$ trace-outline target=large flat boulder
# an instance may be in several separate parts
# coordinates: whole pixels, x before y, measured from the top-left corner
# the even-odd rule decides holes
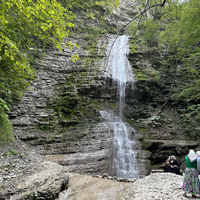
[[[30,175],[23,177],[20,181],[16,186],[14,195],[8,199],[16,200],[35,199],[55,200],[55,198],[57,198],[59,193],[63,190],[67,188],[68,183],[69,179],[67,171],[67,168],[58,164],[53,162],[45,161],[40,164],[43,169]],[[3,195],[6,196],[6,194]]]

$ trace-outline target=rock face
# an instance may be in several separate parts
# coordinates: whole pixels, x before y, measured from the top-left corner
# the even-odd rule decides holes
[[[129,23],[133,18],[135,16],[138,14],[139,10],[137,7],[137,3],[130,0],[120,0],[120,3],[118,7],[116,8],[114,8],[112,15],[107,16],[107,19],[110,25],[118,27],[117,28],[119,32],[120,30],[119,34],[122,34],[125,30],[125,25]]]
[[[89,19],[83,19],[83,13],[80,12],[75,20],[79,21],[83,20],[83,26],[80,24],[80,30],[73,31],[75,35],[68,38],[73,43],[78,43],[80,49],[73,49],[74,52],[79,55],[80,59],[74,63],[71,58],[72,52],[64,47],[62,52],[54,49],[48,49],[45,56],[36,60],[32,65],[37,71],[37,77],[32,83],[29,91],[27,91],[20,101],[14,105],[9,113],[10,119],[13,125],[14,132],[20,139],[32,147],[39,153],[46,156],[46,160],[55,161],[63,165],[68,166],[70,172],[86,174],[93,174],[112,173],[112,160],[113,130],[112,125],[106,122],[100,115],[100,110],[109,109],[115,110],[116,107],[117,85],[113,83],[112,76],[105,81],[104,75],[106,64],[106,48],[109,40],[116,37],[116,28],[120,29],[120,35],[125,31],[121,29],[138,11],[136,5],[129,1],[122,1],[118,9],[113,11],[113,14],[106,17],[106,22],[112,29],[115,34],[99,34],[96,39],[96,26],[99,22],[97,18],[96,21]],[[166,118],[161,124],[160,119],[156,115],[157,109],[161,108],[166,101],[170,90],[169,86],[165,87],[158,84],[153,76],[151,80],[147,83],[143,80],[136,80],[133,93],[127,88],[124,109],[125,116],[124,121],[132,126],[136,130],[134,136],[137,141],[137,145],[133,148],[137,153],[137,160],[140,177],[150,174],[151,164],[159,164],[172,154],[179,156],[180,161],[188,151],[188,147],[197,149],[199,143],[195,141],[188,141],[180,135],[182,128],[178,125],[180,121],[179,117],[173,106],[165,109]],[[135,70],[141,68],[156,74],[152,67],[158,67],[162,61],[163,55],[156,51],[148,52],[138,51],[137,53],[128,55],[132,65]],[[92,30],[95,34],[91,36]],[[105,12],[102,8],[100,12]],[[153,89],[158,87],[158,91]],[[103,30],[101,26],[99,30]]]
[[[184,163],[184,158],[188,153],[190,149],[199,150],[199,144],[198,135],[195,135],[187,123],[185,126],[181,117],[179,105],[182,102],[176,102],[171,95],[171,92],[177,90],[173,86],[173,82],[180,75],[177,71],[176,74],[174,66],[164,66],[164,71],[162,67],[165,63],[170,53],[163,47],[158,52],[156,44],[149,43],[146,47],[146,49],[142,48],[142,44],[138,46],[137,52],[129,54],[129,59],[133,68],[137,78],[136,85],[133,97],[127,97],[125,110],[126,116],[137,130],[141,133],[142,137],[141,142],[143,148],[151,152],[152,152],[151,159],[151,165],[155,168],[162,164],[169,155],[175,155],[180,163]],[[191,135],[190,136],[184,133],[186,128]],[[172,69],[167,69],[171,67]]]
[[[100,117],[98,110],[101,99],[93,100],[99,87],[103,88],[103,83],[96,70],[91,72],[80,63],[76,65],[71,61],[70,53],[66,50],[62,52],[50,50],[42,61],[36,66],[40,66],[37,72],[37,80],[32,83],[32,89],[23,96],[20,102],[13,107],[10,113],[10,117],[14,128],[14,132],[20,139],[33,146],[37,152],[47,155],[68,154],[69,160],[64,159],[63,164],[69,164],[73,166],[72,171],[88,173],[99,171],[107,171],[109,167],[108,161],[110,153],[109,152],[112,140],[112,133],[107,131],[107,127],[100,123],[98,124]],[[78,164],[72,164],[71,154],[76,155],[73,161]],[[87,51],[82,56],[87,57]],[[81,162],[84,167],[78,166]],[[78,53],[81,56],[81,48]],[[98,160],[93,160],[94,156]],[[76,157],[81,160],[77,161]],[[88,158],[88,163],[85,162]]]
[[[37,78],[32,83],[29,91],[25,93],[20,102],[14,105],[9,114],[12,123],[14,128],[14,133],[22,140],[33,147],[39,153],[45,155],[48,160],[56,161],[61,164],[68,166],[71,172],[94,174],[111,173],[112,159],[113,129],[111,124],[107,123],[101,117],[99,111],[108,107],[115,107],[116,97],[116,89],[117,85],[113,85],[112,78],[105,80],[104,76],[106,59],[105,55],[106,47],[108,40],[117,36],[106,34],[101,36],[89,50],[85,49],[84,44],[89,39],[83,40],[86,35],[80,34],[76,39],[68,37],[74,43],[79,43],[79,49],[74,49],[74,52],[79,55],[80,59],[74,64],[71,59],[71,51],[64,48],[62,52],[58,50],[48,49],[44,57],[36,61],[33,65],[37,70]],[[150,163],[148,159],[151,153],[143,151],[140,145],[134,148],[138,151],[137,155],[141,176],[145,176],[149,173]],[[129,20],[119,20],[117,25],[125,23]],[[116,12],[113,16],[121,16],[120,12]],[[124,4],[119,9],[124,12]],[[94,23],[92,20],[87,23]],[[140,136],[136,134],[136,138]]]

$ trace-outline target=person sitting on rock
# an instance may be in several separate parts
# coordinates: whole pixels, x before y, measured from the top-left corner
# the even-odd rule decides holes
[[[179,170],[178,163],[175,156],[173,154],[172,156],[168,156],[170,157],[166,160],[164,168],[164,172],[168,172],[177,174],[181,175],[180,168]]]

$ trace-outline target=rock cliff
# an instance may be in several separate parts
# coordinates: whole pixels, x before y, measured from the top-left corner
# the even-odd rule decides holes
[[[10,111],[9,115],[14,128],[14,132],[18,137],[21,140],[32,146],[39,154],[46,155],[46,159],[68,166],[70,171],[80,173],[94,174],[111,173],[112,157],[113,131],[111,124],[107,123],[100,115],[99,111],[108,108],[114,108],[116,105],[116,89],[117,85],[113,85],[113,81],[111,78],[106,81],[104,76],[106,59],[106,48],[109,40],[118,36],[111,34],[99,34],[97,38],[93,38],[96,31],[98,22],[87,19],[82,26],[82,30],[75,30],[75,35],[68,38],[73,43],[78,43],[79,47],[78,49],[73,48],[73,52],[79,55],[79,60],[74,63],[71,58],[72,51],[63,47],[63,51],[52,49],[54,48],[47,49],[44,56],[36,59],[32,65],[37,71],[37,77],[31,84],[30,89],[22,98],[19,103],[15,104]],[[113,14],[107,17],[106,22],[106,26],[115,27],[120,27],[127,23],[137,12],[137,8],[128,2],[132,6],[128,8],[124,1],[118,9],[113,11]],[[136,148],[141,177],[149,173],[149,158],[152,153],[143,151],[139,143]],[[80,12],[75,20],[83,20],[84,16]],[[89,34],[90,30],[92,33],[92,39]],[[132,8],[135,12],[130,12]],[[139,134],[135,133],[137,138]]]
[[[79,45],[78,49],[73,48],[73,52],[79,55],[79,60],[74,63],[71,58],[72,52],[64,47],[62,51],[50,48],[45,51],[46,55],[41,57],[36,57],[35,62],[31,64],[37,71],[37,77],[31,84],[29,91],[25,93],[21,100],[12,107],[9,114],[13,127],[14,132],[20,140],[31,146],[37,152],[46,156],[47,160],[55,161],[62,165],[68,166],[70,172],[86,174],[94,174],[111,173],[112,157],[113,131],[112,127],[101,116],[99,111],[109,108],[115,111],[116,105],[116,89],[117,85],[113,85],[113,81],[110,77],[106,82],[104,78],[106,58],[106,50],[109,40],[115,38],[120,30],[120,35],[126,31],[121,29],[138,11],[136,4],[133,4],[127,0],[122,3],[118,9],[112,11],[114,13],[106,17],[104,26],[98,27],[99,19],[85,19],[83,13],[79,12],[75,20],[78,25],[72,31],[72,33],[68,39]],[[174,154],[182,161],[182,157],[188,152],[189,148],[197,148],[199,144],[197,140],[193,141],[186,138],[181,135],[182,129],[175,105],[171,101],[165,109],[163,113],[165,116],[162,120],[156,115],[166,102],[170,92],[170,86],[173,81],[165,77],[171,73],[162,74],[163,84],[157,82],[155,70],[160,66],[164,58],[160,51],[151,49],[148,51],[139,51],[128,55],[130,62],[136,73],[145,69],[153,74],[152,79],[147,80],[141,79],[137,79],[135,84],[133,94],[127,87],[124,113],[125,117],[124,121],[134,127],[136,131],[134,135],[138,142],[136,148],[140,177],[150,174],[151,165],[156,164],[160,165],[169,155]],[[106,11],[102,8],[97,11],[100,16]]]

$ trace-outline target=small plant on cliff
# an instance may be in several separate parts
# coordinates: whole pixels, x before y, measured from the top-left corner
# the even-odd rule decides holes
[[[13,149],[10,149],[6,154],[8,157],[12,155],[17,155],[17,151]]]
[[[131,39],[130,42],[130,51],[132,54],[137,53],[137,49],[136,51],[137,48],[137,45],[135,43],[133,39]]]
[[[41,199],[46,199],[43,197],[38,196],[38,194],[36,193],[34,193],[30,195],[30,199],[36,200]]]

